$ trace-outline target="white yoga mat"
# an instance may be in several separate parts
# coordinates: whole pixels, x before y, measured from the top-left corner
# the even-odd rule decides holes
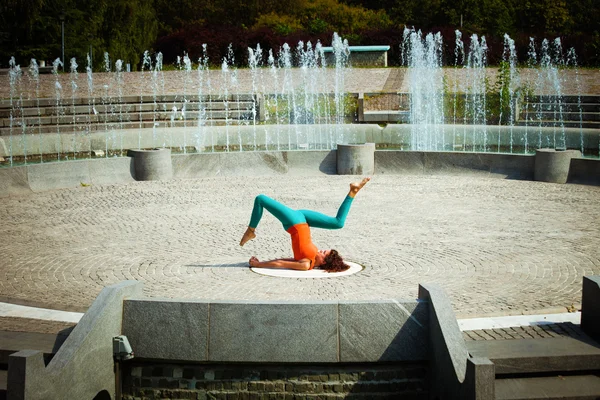
[[[330,273],[320,269],[314,269],[307,271],[302,271],[285,269],[265,268],[257,268],[251,267],[251,270],[259,274],[276,277],[289,278],[331,278],[355,274],[363,269],[361,265],[352,262],[344,261],[350,267],[347,271]]]

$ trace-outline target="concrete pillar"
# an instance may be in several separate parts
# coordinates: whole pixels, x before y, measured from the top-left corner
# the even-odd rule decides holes
[[[582,297],[581,328],[585,333],[600,341],[600,276],[583,276]]]
[[[566,150],[544,149],[537,149],[535,157],[534,180],[539,181],[555,183],[566,183],[568,177],[570,164],[572,158],[577,158],[581,157],[581,152],[578,150]]]
[[[372,175],[374,172],[374,159],[375,143],[368,143],[364,144],[353,145],[349,144],[337,144],[337,174],[342,175]]]
[[[364,122],[364,93],[358,93],[358,109],[357,107],[358,121],[360,122]]]
[[[158,148],[160,149],[140,150],[128,150],[127,156],[133,157],[135,174],[134,178],[138,181],[167,180],[171,179],[173,175],[172,169],[171,150],[164,148]]]

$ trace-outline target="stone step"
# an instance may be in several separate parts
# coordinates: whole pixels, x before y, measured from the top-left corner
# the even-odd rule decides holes
[[[94,124],[130,122],[139,121],[171,121],[172,117],[174,121],[183,120],[180,112],[175,113],[163,111],[159,112],[125,113],[99,113],[95,115],[75,115],[51,116],[19,119],[13,120],[6,119],[0,120],[4,128],[10,128],[12,122],[13,129],[20,129],[23,123],[27,126],[32,127],[42,125]],[[230,110],[226,111],[215,111],[207,112],[191,111],[185,113],[185,120],[212,119],[234,119],[251,120],[254,118],[259,119],[251,111],[245,110]]]
[[[239,94],[233,93],[226,96],[222,95],[205,95],[201,96],[188,94],[184,96],[183,94],[173,95],[160,95],[154,96],[150,95],[136,96],[124,96],[120,97],[110,96],[79,97],[73,98],[68,95],[65,91],[60,101],[63,106],[78,105],[89,105],[90,103],[101,104],[109,99],[112,104],[121,103],[160,103],[164,103],[183,102],[185,100],[192,102],[220,102],[227,100],[230,102],[252,102],[255,97],[251,94],[243,93]],[[29,99],[21,101],[22,106],[27,108],[32,107],[49,107],[56,106],[57,102],[57,98],[44,98],[40,99]],[[0,101],[0,110],[13,108],[18,99],[4,99]]]
[[[578,400],[591,399],[595,400],[600,398],[600,377],[593,375],[577,375],[575,376],[559,376],[505,379],[496,379],[495,384],[495,396],[497,400],[536,400],[547,399]]]
[[[148,112],[156,110],[156,112],[172,112],[174,105],[179,113],[183,107],[183,102],[159,103],[107,103],[102,102],[100,103],[81,105],[65,105],[41,107],[18,108],[13,110],[9,109],[0,109],[0,118],[10,118],[12,113],[13,119],[19,119],[23,117],[40,117],[62,115],[78,115],[82,114],[86,115],[98,113],[131,113]],[[221,101],[215,101],[211,102],[188,102],[186,105],[186,111],[196,111],[200,110],[215,111],[221,111],[226,109],[233,110],[251,110],[255,104],[254,102],[232,101],[226,103]]]
[[[573,95],[565,95],[561,96],[549,95],[535,95],[527,98],[528,102],[533,103],[538,103],[555,102],[559,100],[564,103],[589,103],[600,104],[600,96],[596,95],[579,95],[581,96]]]
[[[8,364],[9,355],[18,351],[27,349],[40,351],[49,356],[55,354],[66,339],[72,329],[67,329],[62,333],[54,334],[27,332],[0,331],[0,364]]]
[[[535,373],[600,370],[600,344],[586,337],[578,338],[566,337],[558,338],[472,341],[466,342],[469,353],[475,357],[485,357],[491,360],[495,365],[496,374]]]
[[[102,123],[88,124],[69,124],[57,125],[53,124],[38,126],[27,126],[26,133],[35,135],[60,132],[61,133],[69,133],[74,132],[84,134],[88,132],[109,131],[124,129],[137,129],[141,128],[146,129],[152,128],[155,122],[151,121],[143,121],[140,127],[140,122],[119,122],[106,124]],[[170,120],[157,120],[157,127],[161,128],[168,127],[183,127],[187,126],[190,130],[198,129],[198,125],[197,120],[176,120],[172,124]],[[227,124],[234,126],[252,124],[252,120],[234,119],[227,120],[223,119],[211,119],[203,121],[203,126],[224,126]],[[13,127],[12,137],[18,137],[23,133],[21,127]],[[10,127],[0,128],[0,135],[5,137],[10,135]]]
[[[580,123],[579,121],[564,121],[561,123],[557,121],[551,120],[541,120],[541,127],[554,127],[561,128],[559,127],[572,128],[595,129],[600,129],[600,121],[584,121]],[[535,128],[540,126],[540,121],[532,120],[526,121],[522,120],[518,120],[515,124],[517,126],[527,126]]]
[[[560,112],[560,113],[556,110],[549,111],[535,112],[524,113],[520,113],[520,118],[539,119],[545,120],[580,121],[578,120],[587,121],[600,121],[600,112],[588,112],[584,113],[574,112]]]
[[[600,112],[600,104],[590,103],[563,103],[562,106],[563,111],[572,112]],[[553,109],[558,109],[558,103],[528,103],[526,104],[521,104],[521,112],[529,111],[530,112],[536,112],[536,110]]]

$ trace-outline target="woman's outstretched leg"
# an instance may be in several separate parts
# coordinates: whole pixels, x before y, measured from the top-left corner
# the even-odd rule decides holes
[[[240,242],[240,246],[242,246],[247,242],[255,238],[256,236],[255,230],[259,223],[262,217],[264,208],[266,209],[282,223],[284,228],[286,231],[292,226],[296,224],[306,222],[303,215],[299,212],[288,207],[265,195],[260,194],[255,199],[254,204],[249,225]]]
[[[341,204],[335,217],[330,216],[311,210],[298,210],[304,215],[309,226],[326,229],[340,229],[344,226],[346,218],[351,206],[353,200],[356,195],[370,180],[370,178],[364,178],[361,182],[355,182],[350,184],[350,190],[348,194]]]

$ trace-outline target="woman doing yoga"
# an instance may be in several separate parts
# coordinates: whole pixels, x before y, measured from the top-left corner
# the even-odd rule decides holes
[[[325,269],[329,272],[339,272],[348,269],[341,257],[336,250],[319,250],[312,242],[310,234],[310,227],[329,229],[339,229],[343,227],[352,202],[355,196],[371,178],[365,178],[360,182],[350,183],[350,191],[339,207],[336,217],[329,216],[310,210],[294,210],[264,195],[256,196],[249,225],[240,242],[240,247],[256,236],[255,230],[259,223],[265,208],[282,223],[284,228],[291,236],[294,257],[290,259],[278,259],[260,262],[254,255],[249,261],[250,267],[281,268],[300,270],[309,270],[315,268]]]

